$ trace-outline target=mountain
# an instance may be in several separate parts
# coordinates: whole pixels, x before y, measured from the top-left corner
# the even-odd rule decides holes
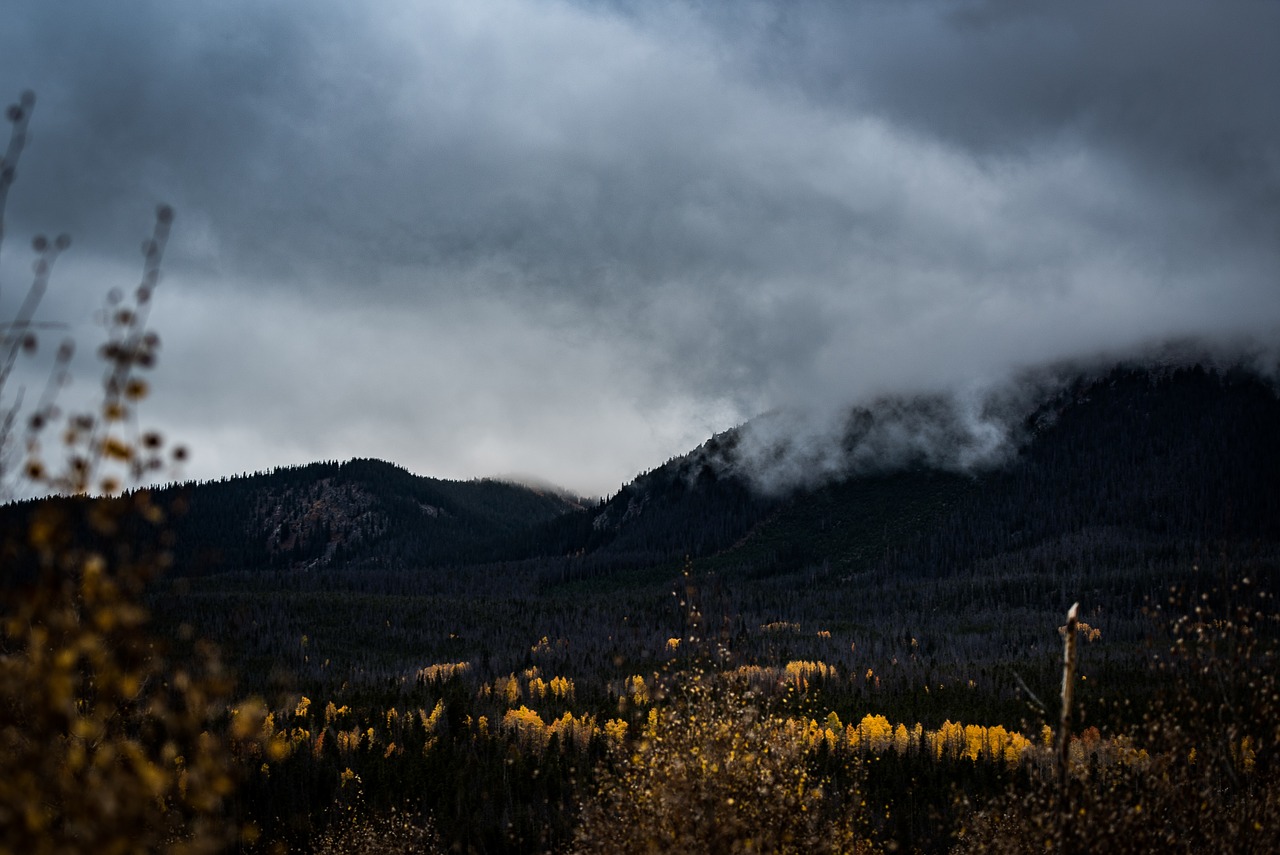
[[[580,510],[543,525],[542,554],[594,555],[599,568],[714,556],[717,564],[756,574],[804,566],[823,566],[847,573],[882,564],[891,550],[895,564],[939,575],[1010,550],[1086,532],[1114,541],[1280,543],[1280,401],[1267,381],[1244,371],[1221,372],[1193,366],[1173,369],[1118,367],[1103,375],[1069,383],[1024,415],[1013,431],[1016,447],[998,464],[967,471],[930,466],[926,453],[902,460],[899,468],[871,469],[782,495],[754,491],[750,469],[741,463],[739,431],[728,431],[689,453],[637,478],[600,508]],[[843,445],[854,456],[866,436],[889,420],[928,418],[929,402],[897,401],[852,413]]]
[[[188,505],[175,527],[175,573],[191,576],[161,587],[151,602],[159,620],[176,632],[184,623],[226,648],[255,691],[282,690],[313,680],[327,685],[403,679],[430,663],[470,662],[483,681],[521,672],[535,662],[552,673],[595,674],[601,684],[661,667],[670,638],[688,634],[693,613],[742,664],[819,659],[852,675],[875,669],[874,698],[851,694],[839,701],[855,707],[870,702],[916,721],[983,715],[1014,722],[1025,708],[1011,670],[1041,693],[1052,693],[1061,651],[1053,629],[1074,600],[1109,643],[1090,666],[1089,685],[1128,686],[1141,672],[1151,604],[1163,602],[1176,584],[1197,595],[1245,580],[1271,597],[1280,587],[1280,401],[1271,385],[1254,374],[1192,368],[1121,368],[1062,384],[1010,423],[1008,453],[977,469],[945,468],[925,449],[885,467],[852,466],[844,475],[782,491],[757,490],[743,428],[725,433],[635,479],[607,502],[586,504],[507,483],[435,481],[377,461],[319,464],[162,492],[160,499]],[[943,414],[936,402],[903,400],[851,414],[844,446],[855,458],[865,438],[897,433],[877,428]]]
[[[485,561],[516,532],[582,508],[579,501],[559,492],[492,480],[452,481],[416,476],[397,466],[377,460],[359,459],[341,463],[320,463],[156,491],[159,503],[177,505],[180,511],[175,518],[175,566],[182,575],[205,575],[229,570],[412,567],[452,565]]]
[[[787,490],[761,490],[743,443],[751,425],[719,434],[692,451],[639,476],[604,503],[586,502],[556,492],[492,480],[457,482],[418,476],[376,459],[314,464],[153,491],[160,504],[173,506],[175,573],[204,576],[228,571],[344,569],[397,572],[514,561],[539,565],[545,585],[692,559],[752,579],[797,572],[844,576],[892,567],[897,574],[935,578],[1037,547],[1050,563],[1081,549],[1063,545],[1074,538],[1150,561],[1150,552],[1185,554],[1210,544],[1280,544],[1280,402],[1273,387],[1254,373],[1190,368],[1123,367],[1061,385],[1014,421],[1008,452],[995,463],[970,469],[937,464],[948,457],[920,447],[884,466],[865,466],[866,447],[909,424],[913,436],[953,437],[946,412],[928,399],[895,399],[850,412],[842,447],[851,462],[846,474]]]

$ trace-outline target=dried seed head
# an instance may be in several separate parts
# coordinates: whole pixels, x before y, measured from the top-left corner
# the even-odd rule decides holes
[[[127,382],[124,392],[126,398],[136,401],[145,397],[148,391],[148,387],[145,381],[134,377]]]

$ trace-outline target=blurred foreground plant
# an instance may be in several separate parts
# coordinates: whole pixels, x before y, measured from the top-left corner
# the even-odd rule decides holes
[[[860,794],[856,791],[835,792],[808,771],[805,732],[791,721],[762,711],[757,700],[731,679],[712,679],[698,672],[678,674],[664,706],[652,709],[639,738],[622,746],[616,770],[603,772],[596,798],[584,807],[573,851],[580,853],[663,853],[667,852],[746,853],[851,853],[873,851],[863,832]]]
[[[264,708],[249,703],[228,720],[226,702],[231,686],[212,647],[200,643],[185,666],[170,662],[147,628],[148,614],[140,604],[143,586],[170,563],[166,515],[144,491],[120,492],[184,456],[180,449],[165,455],[162,437],[138,428],[134,407],[148,392],[140,374],[154,365],[160,341],[145,325],[173,214],[161,206],[152,238],[144,244],[144,276],[134,294],[111,293],[102,319],[108,338],[99,353],[105,365],[99,402],[93,411],[64,415],[56,401],[74,350],[72,341],[59,347],[43,396],[25,411],[22,391],[6,394],[18,357],[38,350],[36,314],[56,256],[70,245],[69,238],[34,239],[36,277],[0,341],[0,459],[19,458],[20,466],[0,468],[0,485],[10,496],[18,489],[61,494],[21,509],[8,508],[0,559],[0,853],[214,852],[246,834],[226,817],[235,779],[235,742],[259,739]],[[34,99],[28,92],[7,112],[13,133],[0,170],[0,238],[8,191],[14,180]],[[24,432],[20,448],[13,447],[18,429]]]
[[[431,819],[411,810],[393,808],[386,812],[374,812],[364,802],[358,781],[349,785],[354,792],[349,801],[341,800],[330,808],[330,825],[313,842],[316,855],[428,855],[445,852]]]

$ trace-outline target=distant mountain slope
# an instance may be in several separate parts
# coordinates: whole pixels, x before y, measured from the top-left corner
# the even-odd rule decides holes
[[[1025,566],[1094,560],[1152,565],[1208,550],[1280,544],[1280,402],[1272,386],[1253,374],[1190,368],[1122,368],[1065,386],[1026,415],[1013,433],[1021,442],[1005,465],[970,474],[931,468],[927,459],[903,459],[892,467],[778,495],[756,491],[739,450],[740,431],[728,431],[634,480],[606,502],[584,504],[554,492],[488,480],[453,482],[418,476],[376,459],[314,464],[156,491],[158,500],[183,510],[172,517],[176,575],[269,569],[373,569],[392,573],[506,561],[540,565],[547,584],[695,558],[702,567],[755,579],[801,573],[832,578],[873,571],[913,578],[939,578],[1018,555]],[[931,404],[907,399],[851,414],[846,447],[856,450],[860,436],[891,418],[929,416]],[[0,525],[17,525],[29,502],[0,510]]]
[[[354,460],[344,463],[320,463],[159,491],[159,500],[179,503],[186,511],[176,517],[175,565],[179,573],[198,574],[269,567],[303,569],[334,566],[417,567],[474,563],[491,559],[494,548],[519,531],[581,508],[577,501],[555,493],[492,480],[457,482],[417,476],[391,464],[375,460]]]
[[[923,470],[847,480],[797,499],[743,542],[719,555],[718,563],[762,571],[798,563],[823,564],[844,573],[878,568],[922,578],[947,576],[1008,554],[1036,552],[1035,561],[1077,561],[1100,550],[1129,555],[1134,563],[1150,562],[1156,552],[1192,556],[1232,544],[1241,551],[1280,543],[1280,401],[1257,377],[1192,369],[1168,372],[1117,369],[1102,379],[1073,386],[1027,418],[1027,442],[1008,466],[971,477]]]
[[[758,494],[745,479],[732,474],[721,474],[717,467],[708,463],[706,453],[732,434],[713,438],[693,452],[641,475],[602,505],[566,515],[525,534],[513,547],[509,557],[597,556],[611,566],[641,566],[689,555],[696,556],[714,553],[735,542],[780,504],[778,499]]]
[[[1219,372],[1196,367],[1172,369],[1117,368],[1102,377],[1078,380],[1028,414],[1017,432],[1023,442],[1005,466],[969,474],[931,469],[923,461],[907,462],[904,468],[847,478],[778,498],[756,494],[735,461],[736,431],[720,435],[694,451],[637,478],[602,507],[560,517],[529,538],[529,548],[540,555],[591,555],[597,572],[641,563],[716,556],[712,564],[754,574],[789,571],[808,566],[849,573],[888,563],[926,575],[942,574],[1013,549],[1087,532],[1120,543],[1163,539],[1166,543],[1280,541],[1280,401],[1270,385],[1245,371]],[[865,431],[880,415],[862,410],[850,418],[851,431]],[[893,402],[894,413],[912,409],[912,402]]]

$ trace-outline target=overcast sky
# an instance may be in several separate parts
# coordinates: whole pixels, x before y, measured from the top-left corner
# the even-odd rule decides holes
[[[166,345],[146,419],[192,447],[188,475],[204,478],[320,459],[376,456],[440,478],[524,474],[600,495],[741,420],[777,407],[831,408],[894,390],[948,389],[989,382],[1027,365],[1100,352],[1123,354],[1175,336],[1261,343],[1280,341],[1280,4],[1271,0],[767,2],[606,2],[602,0],[205,0],[8,0],[0,17],[0,98],[37,92],[30,142],[9,202],[0,304],[11,306],[30,265],[29,235],[70,231],[76,243],[60,261],[42,314],[92,341],[91,314],[110,287],[132,287],[157,202],[178,210],[153,320]]]

